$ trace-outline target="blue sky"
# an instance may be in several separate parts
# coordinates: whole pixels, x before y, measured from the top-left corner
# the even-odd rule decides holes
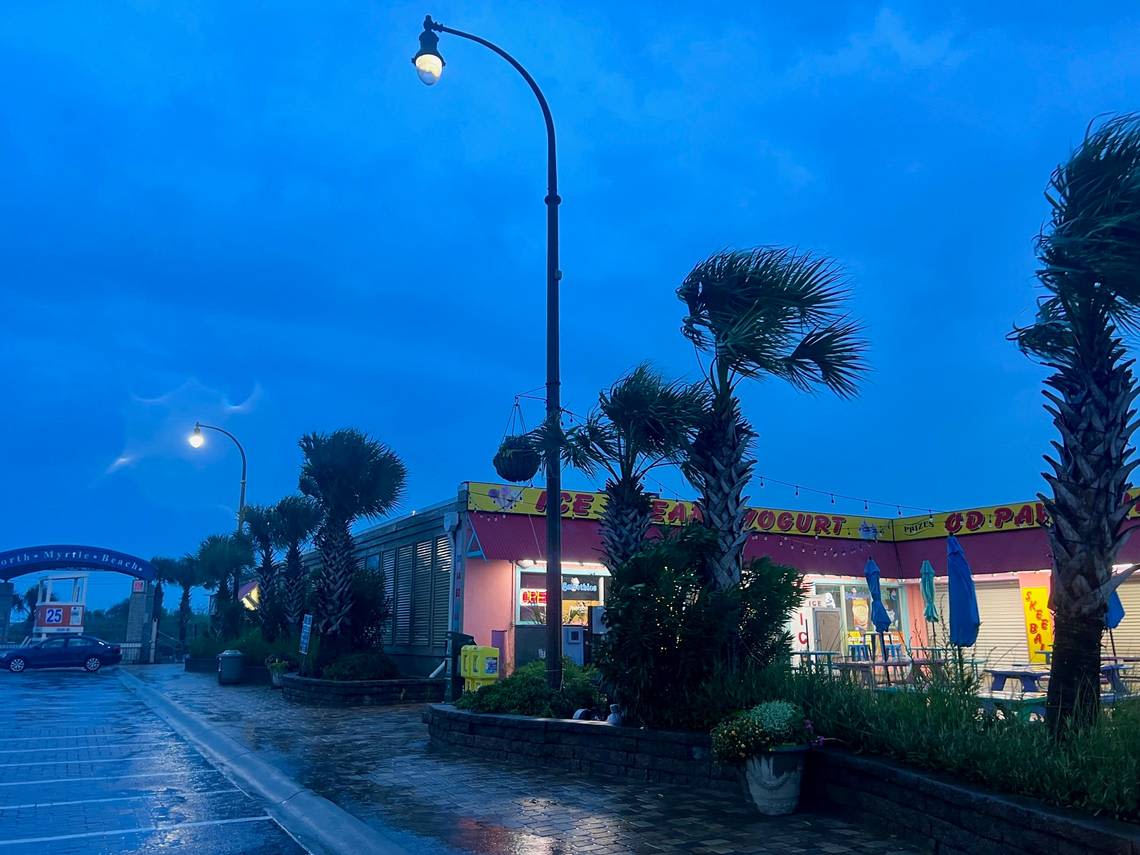
[[[1035,235],[1046,217],[1043,186],[1095,115],[1140,107],[1140,12],[1133,3],[1099,3],[1095,13],[1071,15],[1071,4],[827,3],[768,8],[752,3],[578,3],[7,3],[0,10],[0,78],[9,81],[0,120],[0,307],[4,321],[3,548],[50,542],[97,543],[145,556],[182,553],[229,525],[236,507],[238,458],[221,440],[196,453],[184,441],[195,419],[222,424],[242,438],[250,454],[250,501],[268,503],[296,489],[301,433],[356,425],[395,447],[410,467],[407,510],[447,498],[462,480],[493,479],[490,462],[517,394],[543,384],[544,136],[539,111],[521,78],[488,50],[444,36],[444,80],[427,90],[410,65],[424,13],[501,43],[531,70],[549,97],[559,134],[562,222],[564,402],[577,413],[588,410],[598,390],[647,357],[672,376],[696,376],[697,362],[678,332],[683,309],[672,292],[695,262],[720,248],[782,243],[833,256],[851,273],[854,313],[866,322],[874,371],[857,401],[799,394],[772,381],[742,387],[743,407],[760,434],[758,472],[850,495],[939,509],[1031,497],[1051,431],[1039,401],[1040,371],[1004,340],[1011,326],[1032,316]],[[829,501],[769,484],[756,502],[799,508]],[[665,489],[689,493],[677,475],[661,474]]]

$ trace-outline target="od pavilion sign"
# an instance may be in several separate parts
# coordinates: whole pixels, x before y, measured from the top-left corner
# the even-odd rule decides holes
[[[1052,524],[1041,502],[1024,502],[896,518],[859,516],[759,507],[747,508],[744,522],[746,532],[764,534],[898,542],[988,533],[1041,528]],[[492,514],[545,515],[548,495],[544,489],[477,482],[468,482],[468,510]],[[561,516],[565,519],[600,520],[605,507],[606,494],[586,491],[562,491],[560,498]],[[660,526],[678,526],[702,519],[696,502],[654,498],[651,507],[651,523]],[[1127,514],[1129,519],[1140,519],[1140,503]]]

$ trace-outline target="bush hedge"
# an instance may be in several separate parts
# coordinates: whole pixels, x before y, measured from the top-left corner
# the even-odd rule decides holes
[[[367,651],[342,656],[325,666],[320,676],[324,679],[339,681],[352,681],[393,679],[399,676],[398,666],[386,655],[377,651]]]
[[[1070,807],[1140,823],[1140,700],[1121,701],[1106,710],[1097,726],[1053,740],[1042,722],[1022,717],[1000,717],[982,714],[974,692],[936,683],[919,692],[876,692],[859,685],[822,675],[784,673],[770,676],[767,688],[770,697],[783,698],[801,706],[818,734],[835,739],[857,751],[888,757],[912,766],[943,773],[1001,792],[1036,798],[1053,805]]]
[[[603,707],[603,699],[598,688],[598,679],[594,669],[580,667],[568,659],[563,659],[563,687],[559,690],[551,690],[547,681],[545,662],[537,661],[520,667],[510,676],[475,691],[466,691],[456,702],[456,707],[482,713],[514,714],[552,718],[570,718],[579,709],[585,708],[597,710]]]
[[[238,637],[227,641],[212,637],[200,637],[190,642],[189,651],[191,656],[197,658],[213,657],[227,649],[239,650],[243,653],[247,664],[261,664],[272,654],[288,659],[295,659],[297,655],[297,641],[293,639],[283,638],[270,642],[264,638],[259,628],[253,628]]]

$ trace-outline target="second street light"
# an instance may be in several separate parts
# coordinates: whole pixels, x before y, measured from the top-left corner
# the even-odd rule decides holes
[[[205,443],[205,437],[202,433],[203,429],[215,431],[228,437],[236,446],[240,454],[241,462],[241,474],[239,500],[237,515],[237,532],[241,533],[244,517],[247,477],[247,460],[244,448],[234,435],[222,428],[196,422],[194,429],[188,438],[189,444],[196,449],[202,447]]]
[[[557,189],[555,129],[548,103],[536,82],[521,64],[500,47],[478,36],[450,28],[436,22],[429,16],[425,17],[423,31],[420,36],[420,49],[412,59],[421,81],[430,86],[439,81],[445,64],[438,50],[439,33],[445,33],[475,42],[488,48],[507,61],[525,80],[537,98],[545,123],[547,134],[547,261],[546,266],[547,322],[546,418],[549,443],[545,450],[547,503],[546,514],[547,542],[546,546],[547,630],[546,661],[548,678],[552,687],[561,687],[562,677],[561,481],[559,449],[561,430],[559,343],[559,282],[561,278],[558,261],[558,207],[561,201]]]

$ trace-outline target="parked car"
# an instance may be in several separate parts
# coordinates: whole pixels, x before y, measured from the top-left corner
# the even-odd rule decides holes
[[[0,668],[6,668],[12,672],[21,672],[30,668],[81,667],[90,672],[95,672],[105,665],[113,665],[121,662],[122,655],[120,646],[107,643],[93,636],[77,634],[55,636],[25,646],[0,652]]]

